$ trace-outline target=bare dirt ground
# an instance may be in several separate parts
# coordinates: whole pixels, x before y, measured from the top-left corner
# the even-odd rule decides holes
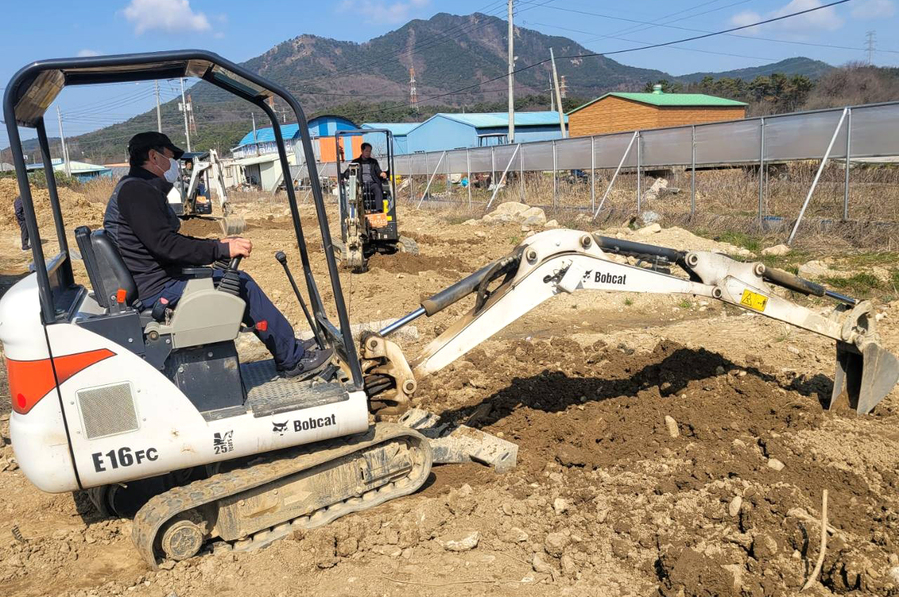
[[[214,553],[151,572],[131,545],[129,520],[101,519],[82,495],[45,495],[31,485],[16,466],[4,414],[0,428],[0,538],[0,595],[134,596],[441,595],[788,595],[800,590],[818,557],[822,490],[829,490],[828,519],[831,528],[820,581],[807,594],[899,595],[899,579],[890,570],[899,565],[899,431],[899,393],[894,392],[869,416],[823,411],[820,401],[831,392],[833,348],[829,342],[759,316],[683,297],[579,294],[554,298],[432,378],[421,381],[416,401],[424,408],[502,436],[520,445],[518,468],[502,476],[477,465],[436,466],[426,487],[416,494],[247,554]],[[407,209],[401,213],[401,230],[418,241],[422,254],[375,258],[366,274],[340,274],[354,323],[397,317],[416,308],[421,299],[511,250],[525,236],[518,225],[488,227],[453,224],[458,218]],[[273,253],[283,249],[296,269],[300,263],[289,220],[277,206],[262,213],[245,210],[255,254],[244,265],[300,330],[304,320]],[[675,228],[642,238],[623,228],[604,232],[678,248],[736,250]],[[15,223],[0,219],[1,268],[12,281],[25,270],[26,258],[18,253]],[[430,319],[416,321],[420,338],[401,341],[410,357],[470,306],[467,302]],[[331,300],[318,233],[309,208],[302,209],[319,288]],[[877,304],[886,348],[899,352],[899,301]],[[216,234],[215,225],[190,221],[185,229],[196,234]],[[244,359],[265,355],[256,342],[241,345]],[[81,204],[87,222],[96,225],[99,206]],[[459,552],[446,548],[463,536],[477,547]]]

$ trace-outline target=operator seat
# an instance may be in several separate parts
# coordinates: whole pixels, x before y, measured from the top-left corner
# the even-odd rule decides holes
[[[142,306],[138,300],[137,286],[117,248],[104,229],[99,229],[92,232],[87,226],[81,226],[75,229],[76,240],[82,255],[89,279],[93,288],[96,302],[111,312],[118,312],[129,307],[133,307],[140,311]]]

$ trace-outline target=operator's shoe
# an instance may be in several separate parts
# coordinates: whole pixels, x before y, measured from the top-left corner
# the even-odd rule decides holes
[[[305,351],[314,350],[318,350],[318,344],[316,339],[314,336],[304,340],[300,340],[300,343],[304,350]]]
[[[334,353],[333,349],[307,349],[297,365],[290,369],[287,369],[281,372],[282,376],[288,378],[294,378],[298,380],[305,380],[315,375],[323,370],[328,364]]]

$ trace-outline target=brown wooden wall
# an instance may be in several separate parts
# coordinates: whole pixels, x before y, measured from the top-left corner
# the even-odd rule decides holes
[[[666,107],[662,108],[616,97],[610,96],[574,113],[569,115],[569,133],[571,137],[594,135],[627,131],[740,119],[745,117],[745,106],[727,107]]]

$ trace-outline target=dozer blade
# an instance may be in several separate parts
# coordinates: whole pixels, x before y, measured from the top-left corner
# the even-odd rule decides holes
[[[837,347],[837,363],[832,394],[828,408],[831,408],[843,392],[847,393],[850,407],[854,409],[860,414],[867,414],[890,392],[899,380],[899,359],[875,343],[868,343],[860,353],[850,345],[838,342]]]
[[[243,217],[232,214],[222,218],[219,220],[223,233],[228,236],[242,233],[246,227],[246,223]]]

